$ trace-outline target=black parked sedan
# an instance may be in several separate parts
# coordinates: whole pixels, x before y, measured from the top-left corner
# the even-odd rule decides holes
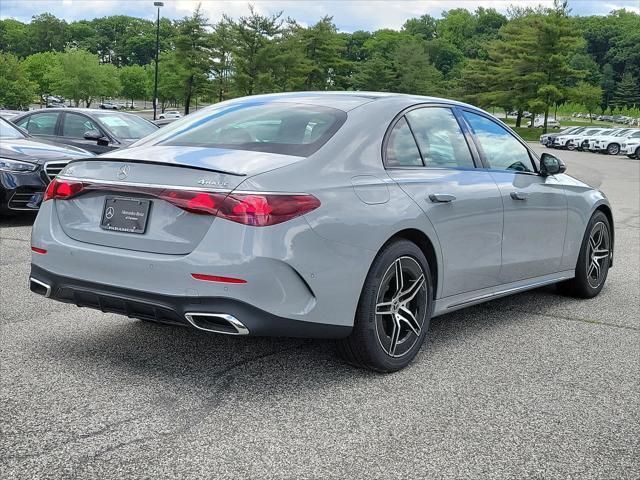
[[[6,119],[0,118],[0,214],[8,214],[20,211],[34,211],[38,209],[45,190],[50,180],[71,160],[93,156],[93,154],[79,148],[42,141],[37,141],[17,128]]]
[[[127,146],[141,138],[159,129],[155,124],[136,115],[122,112],[93,109],[48,109],[28,112],[11,118],[12,122],[28,131],[32,136],[52,141],[82,148],[98,154]]]

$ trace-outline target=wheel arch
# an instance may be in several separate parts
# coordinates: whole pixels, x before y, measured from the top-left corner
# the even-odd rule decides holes
[[[429,264],[431,279],[433,283],[433,299],[434,301],[437,297],[439,282],[440,267],[438,263],[438,258],[433,241],[421,230],[413,228],[407,228],[397,232],[386,241],[379,251],[395,240],[402,239],[410,241],[418,246],[424,254]]]

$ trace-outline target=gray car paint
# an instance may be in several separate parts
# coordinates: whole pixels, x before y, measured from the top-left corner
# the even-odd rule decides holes
[[[303,217],[266,228],[249,227],[218,218],[205,228],[191,232],[182,218],[165,209],[162,224],[147,237],[170,249],[170,233],[178,227],[189,247],[171,254],[143,245],[145,238],[116,233],[107,241],[107,234],[91,229],[100,222],[99,201],[73,213],[59,201],[44,202],[33,229],[33,244],[49,250],[48,255],[33,255],[33,263],[55,273],[94,282],[164,294],[232,297],[286,318],[336,325],[352,325],[365,276],[377,253],[391,237],[405,231],[420,234],[433,246],[435,293],[434,316],[499,296],[572,277],[586,225],[595,208],[609,205],[603,194],[566,175],[547,177],[490,171],[483,169],[425,169],[406,171],[386,170],[382,163],[382,142],[389,125],[400,111],[413,105],[435,103],[460,104],[433,98],[388,94],[362,94],[356,93],[282,94],[238,99],[213,106],[212,110],[241,102],[270,101],[314,104],[341,108],[349,113],[346,122],[322,148],[308,158],[291,157],[288,161],[263,153],[266,163],[251,164],[252,152],[236,151],[247,158],[246,164],[233,165],[214,153],[191,156],[183,147],[170,153],[153,146],[153,139],[142,139],[129,149],[87,162],[73,162],[62,175],[116,182],[119,167],[126,164],[134,174],[125,180],[198,187],[201,176],[229,184],[222,189],[263,192],[305,192],[321,200],[321,207]],[[200,282],[189,277],[194,272],[245,278],[244,286]],[[531,190],[533,201],[503,209],[507,194],[514,188]],[[461,201],[450,205],[435,205],[426,201],[430,193],[454,190]],[[83,229],[95,238],[72,237],[72,228]],[[186,117],[165,128],[184,128],[190,120]],[[234,175],[211,171],[230,169],[237,168]],[[67,214],[83,225],[67,223]],[[184,162],[175,162],[182,151]],[[187,163],[203,169],[184,168]]]

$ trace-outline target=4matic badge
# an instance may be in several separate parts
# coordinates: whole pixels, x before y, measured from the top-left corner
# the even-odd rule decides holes
[[[197,183],[204,186],[204,185],[218,187],[228,187],[228,182],[222,181],[218,181],[202,178],[204,179],[200,179]]]

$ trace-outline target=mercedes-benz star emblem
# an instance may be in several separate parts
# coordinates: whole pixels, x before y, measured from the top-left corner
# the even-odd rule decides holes
[[[129,165],[124,164],[126,165],[121,166],[117,174],[118,179],[122,179],[126,178],[129,173],[130,169]]]
[[[109,206],[106,211],[105,216],[108,220],[109,219],[113,218],[115,211],[113,207]]]

